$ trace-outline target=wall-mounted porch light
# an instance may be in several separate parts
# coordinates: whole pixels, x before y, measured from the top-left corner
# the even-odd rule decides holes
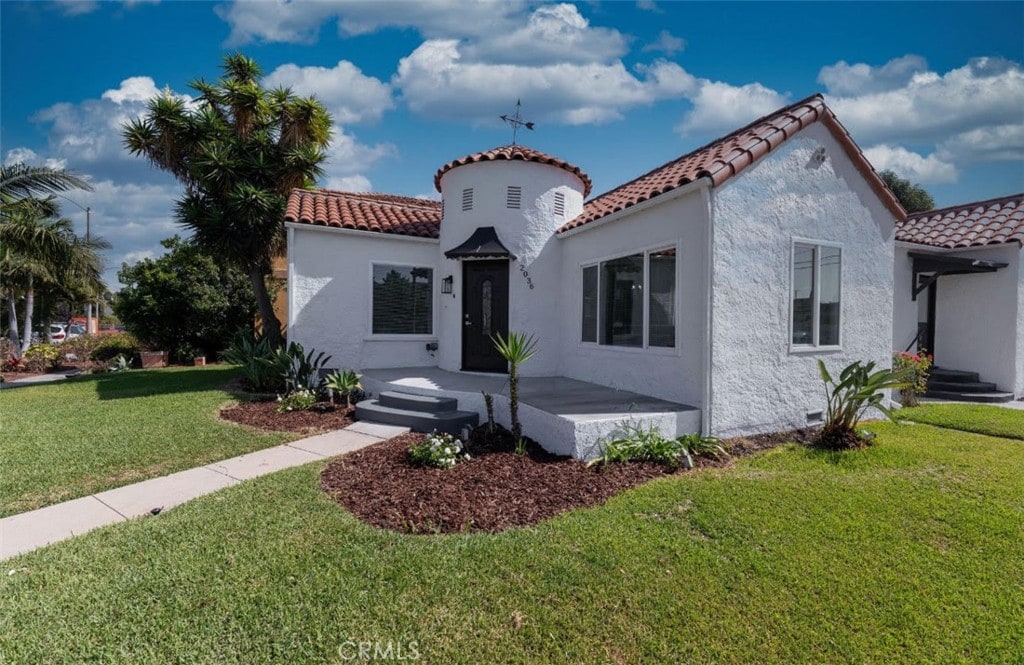
[[[453,276],[450,275],[443,278],[441,282],[441,294],[452,294],[453,290]]]

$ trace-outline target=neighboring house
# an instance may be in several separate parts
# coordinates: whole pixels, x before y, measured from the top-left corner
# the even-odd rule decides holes
[[[388,195],[298,190],[291,195],[285,219],[288,233],[289,339],[334,355],[333,366],[373,370],[432,367],[464,376],[507,370],[490,343],[491,333],[515,330],[537,335],[538,355],[522,368],[523,376],[573,379],[659,399],[679,407],[678,418],[658,426],[725,436],[798,427],[820,422],[825,396],[816,363],[820,357],[833,370],[860,359],[888,366],[892,351],[894,231],[905,213],[821,97],[815,94],[590,200],[591,181],[578,167],[522,145],[504,146],[449,162],[434,177],[444,203]],[[590,455],[579,439],[609,431],[577,425],[575,432],[549,435],[577,439],[575,444],[541,440],[556,450]],[[462,395],[473,411],[483,408],[467,389]],[[620,422],[631,410],[606,415]],[[403,385],[388,379],[378,389]]]
[[[898,228],[895,261],[894,347],[898,350],[922,349],[934,354],[934,363],[945,371],[936,374],[930,392],[936,396],[983,401],[1007,401],[1024,395],[1024,262],[1021,249],[1024,242],[1024,193],[991,200],[975,202],[909,215]]]

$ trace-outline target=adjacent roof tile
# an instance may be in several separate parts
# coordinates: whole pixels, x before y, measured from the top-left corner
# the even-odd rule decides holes
[[[576,175],[585,184],[584,197],[590,195],[592,184],[589,178],[580,168],[560,159],[522,145],[506,145],[483,152],[472,154],[445,164],[436,173],[434,179],[435,188],[441,192],[440,182],[443,175],[452,169],[472,163],[489,161],[512,160],[527,161],[553,165]]]
[[[897,240],[947,248],[960,248],[1014,242],[1024,245],[1024,192],[1000,198],[958,205],[909,215],[897,228]]]
[[[766,116],[736,131],[586,202],[582,214],[559,228],[559,232],[565,232],[673,190],[701,178],[709,178],[714,186],[720,185],[815,122],[823,122],[840,143],[854,164],[886,206],[900,220],[907,214],[856,145],[846,130],[826,105],[822,96],[817,94]]]
[[[312,190],[296,189],[291,192],[286,208],[285,221],[349,229],[432,238],[438,238],[441,218],[441,202],[394,195],[371,193],[354,193],[331,190]]]

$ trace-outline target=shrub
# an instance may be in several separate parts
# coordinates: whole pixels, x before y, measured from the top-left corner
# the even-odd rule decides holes
[[[130,359],[134,357],[140,350],[140,345],[137,339],[129,333],[124,332],[109,335],[105,337],[94,347],[89,356],[91,360],[102,362],[107,362],[114,359],[119,355],[123,355]]]
[[[837,382],[828,372],[823,362],[819,359],[818,364],[821,377],[825,385],[827,400],[826,421],[816,440],[817,445],[833,449],[852,448],[870,444],[873,437],[859,433],[856,429],[867,409],[875,408],[895,423],[896,419],[891,409],[884,404],[886,390],[901,389],[911,386],[911,369],[894,370],[884,369],[872,372],[876,364],[872,361],[865,364],[858,360],[842,369]]]
[[[362,386],[358,374],[353,370],[347,369],[333,371],[324,378],[323,387],[331,391],[332,397],[332,402],[337,397],[345,397],[346,408],[351,406],[351,398],[358,392],[362,391]]]
[[[317,405],[317,397],[314,391],[302,389],[292,392],[285,396],[279,396],[277,410],[280,413],[305,410],[311,410]]]
[[[89,359],[93,351],[101,342],[103,338],[92,335],[84,334],[65,341],[60,345],[60,350],[66,359],[73,359],[77,361],[84,361]]]
[[[320,372],[332,356],[320,352],[314,356],[315,350],[311,350],[307,354],[301,344],[294,342],[285,347],[275,351],[273,359],[268,361],[271,366],[283,371],[283,376],[286,392],[290,394],[299,390],[308,390],[315,393],[320,389],[322,382]]]
[[[410,461],[417,466],[426,466],[443,469],[452,468],[460,461],[469,460],[470,456],[463,451],[463,445],[461,441],[450,434],[444,433],[433,433],[421,442],[410,445],[408,452]]]
[[[119,354],[113,359],[108,368],[108,371],[114,373],[121,373],[129,371],[131,367],[131,362],[125,355]]]
[[[237,331],[230,345],[223,353],[224,360],[241,368],[243,375],[243,382],[249,390],[256,392],[278,392],[284,389],[284,378],[285,368],[276,364],[277,355],[267,339],[260,334],[244,328]]]
[[[908,380],[910,385],[900,391],[900,401],[903,407],[911,407],[919,405],[918,395],[923,394],[927,391],[928,379],[933,357],[926,354],[913,354],[903,351],[894,353],[893,358],[893,370],[897,372],[907,370],[909,375]]]
[[[592,465],[598,463],[607,464],[616,462],[645,461],[661,464],[672,469],[682,466],[688,469],[694,466],[694,457],[708,457],[719,458],[727,455],[719,440],[713,437],[704,437],[698,434],[690,434],[671,439],[665,437],[653,426],[646,428],[626,422],[622,427],[623,435],[603,442],[602,455],[588,464]]]
[[[40,344],[30,347],[23,355],[23,360],[25,368],[31,372],[43,372],[56,366],[62,355],[61,350],[51,344]]]

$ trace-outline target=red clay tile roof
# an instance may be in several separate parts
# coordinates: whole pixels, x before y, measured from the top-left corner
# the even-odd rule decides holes
[[[709,178],[714,186],[719,186],[814,122],[823,122],[840,143],[851,160],[889,210],[901,221],[907,214],[856,145],[846,130],[827,106],[819,93],[764,117],[730,134],[678,158],[585,203],[582,214],[559,228],[560,233],[590,223],[608,215],[653,198],[701,178]]]
[[[590,195],[592,184],[588,176],[579,168],[563,160],[522,145],[506,145],[483,152],[473,154],[450,162],[441,167],[436,173],[434,179],[435,187],[439,193],[441,191],[440,182],[443,175],[450,170],[467,164],[488,161],[511,160],[529,161],[553,165],[576,175],[585,184],[584,197]]]
[[[910,214],[897,228],[896,240],[947,248],[961,248],[1015,242],[1024,245],[1024,192],[1000,198],[964,204],[923,212]]]
[[[296,189],[291,192],[286,208],[285,221],[340,228],[431,238],[438,238],[441,216],[441,203],[436,201],[384,194],[343,192],[332,190],[312,190]]]

